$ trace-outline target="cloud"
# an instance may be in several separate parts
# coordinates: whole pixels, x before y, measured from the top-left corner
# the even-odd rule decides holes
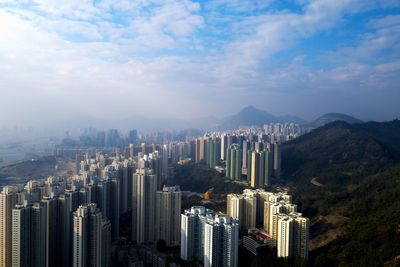
[[[164,1],[152,0],[130,1],[118,0],[88,1],[64,1],[38,0],[19,2],[1,0],[0,5],[0,90],[5,97],[0,98],[1,110],[13,110],[8,113],[0,112],[0,124],[14,120],[28,121],[35,117],[85,115],[108,119],[135,114],[157,116],[196,117],[213,113],[230,113],[247,104],[268,105],[269,111],[279,113],[296,113],[296,104],[282,105],[285,101],[295,103],[295,97],[303,102],[303,116],[313,116],[323,112],[323,105],[314,111],[306,108],[307,98],[326,100],[325,95],[337,94],[343,97],[350,91],[369,94],[359,106],[363,108],[371,104],[371,98],[383,91],[385,96],[396,96],[395,88],[399,75],[399,47],[400,39],[398,15],[372,15],[365,26],[358,28],[350,43],[333,45],[315,54],[297,50],[297,46],[306,40],[350,25],[352,15],[362,16],[367,10],[378,12],[382,8],[396,8],[396,1],[325,0],[297,1],[295,8],[276,8],[276,1],[213,1],[199,2],[186,0]],[[317,58],[318,66],[306,65],[309,58]],[[281,53],[290,53],[289,59],[278,61]],[[16,107],[21,96],[25,96]]]

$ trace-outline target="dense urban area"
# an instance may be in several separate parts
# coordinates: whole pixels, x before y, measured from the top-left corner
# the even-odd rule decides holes
[[[397,215],[396,205],[379,206],[384,193],[392,199],[397,199],[399,170],[398,165],[400,140],[396,132],[400,129],[399,121],[382,123],[350,123],[337,121],[313,128],[291,123],[269,123],[262,128],[245,127],[234,130],[207,131],[203,135],[194,130],[178,132],[159,132],[151,134],[139,134],[135,129],[123,134],[115,129],[103,131],[92,128],[83,129],[78,137],[68,136],[55,145],[52,154],[0,167],[1,192],[0,197],[0,230],[1,266],[245,266],[331,266],[352,264],[368,266],[380,261],[395,267],[399,245],[399,226],[395,221],[377,229],[382,237],[376,237],[374,243],[357,246],[358,242],[371,238],[374,222],[370,217],[376,212],[389,220]],[[365,252],[378,247],[386,252],[371,257],[361,257]],[[379,242],[385,237],[387,242]]]
[[[162,133],[138,136],[137,130],[130,130],[127,136],[122,135],[115,129],[100,132],[93,128],[85,129],[79,139],[65,138],[54,150],[55,158],[49,157],[49,167],[57,170],[56,174],[42,179],[29,178],[18,184],[4,186],[1,192],[0,205],[3,216],[1,222],[1,261],[3,266],[81,266],[87,264],[97,266],[172,266],[198,264],[206,266],[239,266],[239,246],[245,256],[252,258],[266,251],[279,258],[296,258],[308,260],[309,219],[302,216],[285,187],[272,187],[273,180],[279,181],[281,168],[281,143],[295,138],[308,131],[295,123],[275,124],[270,123],[262,129],[253,127],[232,131],[208,132],[202,136],[183,135],[178,137]],[[216,174],[219,181],[197,186],[196,181],[212,179]],[[197,179],[184,172],[201,167]],[[37,164],[37,159],[26,164]]]

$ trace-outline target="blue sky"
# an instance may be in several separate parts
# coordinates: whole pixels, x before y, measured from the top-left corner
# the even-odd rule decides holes
[[[49,121],[55,118],[92,117],[108,119],[135,116],[193,118],[211,115],[222,116],[236,112],[244,106],[253,105],[277,115],[292,114],[311,120],[325,112],[344,112],[364,119],[387,120],[400,116],[400,1],[396,0],[253,0],[224,0],[202,1],[178,0],[98,0],[94,1],[80,0],[0,0],[0,125],[14,122]]]

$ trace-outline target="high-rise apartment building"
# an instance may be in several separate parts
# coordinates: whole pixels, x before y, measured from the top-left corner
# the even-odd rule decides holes
[[[250,185],[254,188],[261,188],[270,185],[270,181],[272,170],[272,157],[271,153],[267,150],[263,150],[257,151],[258,150],[253,150],[248,152],[248,167],[247,165],[248,180],[250,181]]]
[[[294,212],[297,212],[297,205],[292,203],[291,202],[291,196],[286,194],[280,193],[273,193],[275,194],[269,193],[268,198],[264,202],[264,230],[269,234],[276,240],[275,238],[277,234],[277,226],[273,224],[273,215],[278,213],[287,214]]]
[[[228,148],[227,141],[228,143],[228,138],[226,134],[222,134],[221,137],[221,147],[220,158],[221,160],[225,160],[226,158],[226,149]]]
[[[154,242],[155,210],[156,186],[156,177],[151,170],[147,169],[138,169],[133,176],[132,201],[132,240],[137,243]]]
[[[237,266],[238,252],[239,222],[227,215],[221,214],[214,215],[213,210],[208,210],[201,206],[197,206],[185,211],[181,216],[181,258],[185,260],[202,262],[206,266]]]
[[[294,212],[290,214],[292,216],[293,220],[293,239],[292,237],[293,246],[292,244],[293,255],[296,256],[306,259],[308,258],[308,254],[309,248],[308,249],[309,237],[309,219],[305,217],[303,217],[301,213],[298,213]]]
[[[12,262],[12,211],[17,203],[17,196],[18,188],[14,186],[7,186],[2,189],[0,196],[0,267],[6,267],[11,266]]]
[[[264,217],[264,200],[267,194],[272,194],[259,189],[256,190],[245,189],[242,194],[227,194],[227,214],[233,218],[239,220],[240,226],[242,230],[246,230],[257,227],[262,224]]]
[[[20,205],[16,205],[12,212],[12,266],[14,267],[31,266],[31,224],[31,210],[30,206]]]
[[[248,157],[248,152],[250,149],[251,144],[250,143],[248,140],[243,140],[242,145],[242,174],[247,174],[247,170],[248,166],[247,167]]]
[[[60,199],[59,196],[45,196],[42,201],[44,203],[46,212],[45,228],[46,244],[45,249],[45,254],[46,266],[56,266],[54,265],[63,266],[68,266],[68,259],[65,258],[65,251],[67,244],[67,237],[65,225],[69,223],[68,219],[66,216],[65,202]]]
[[[293,219],[288,216],[284,216],[278,219],[278,232],[277,237],[278,235],[277,246],[277,256],[280,257],[291,257],[292,255],[292,246],[293,244],[291,239],[293,238]]]
[[[198,162],[204,159],[206,159],[205,158],[207,154],[207,146],[208,138],[204,137],[200,137],[195,140],[195,162]]]
[[[237,144],[232,144],[226,151],[226,177],[232,179],[237,180],[241,180],[242,172],[242,157],[243,155],[239,145]]]
[[[180,255],[183,260],[193,260],[203,262],[204,260],[204,226],[207,218],[211,218],[213,215],[213,211],[209,210],[202,206],[195,206],[190,209],[185,210],[181,217],[181,250]]]
[[[256,196],[247,194],[228,194],[227,199],[227,214],[231,217],[239,221],[240,223],[240,229],[245,230],[256,227],[256,214],[257,200]]]
[[[164,240],[168,246],[176,246],[180,244],[180,229],[181,199],[181,192],[179,186],[168,187],[164,187],[162,191],[157,191],[156,196],[156,207],[155,230],[155,241],[160,240]]]
[[[274,143],[273,146],[273,153],[274,151],[273,160],[273,176],[278,179],[280,178],[281,166],[281,147],[279,143]]]
[[[12,267],[18,267],[29,266],[36,267],[45,266],[45,229],[46,213],[44,204],[40,202],[36,202],[32,204],[25,203],[23,204],[17,204],[12,211]],[[60,264],[60,266],[68,266],[65,264]]]
[[[104,267],[109,266],[110,260],[111,227],[109,221],[105,219],[100,211],[94,203],[89,204],[83,204],[74,212],[73,227],[73,258],[72,262],[74,267],[97,266]]]
[[[309,219],[301,216],[303,214],[294,212],[287,215],[285,214],[275,214],[274,217],[277,218],[277,246],[278,257],[300,257],[306,259],[308,258],[308,252],[309,230]]]
[[[46,259],[45,249],[46,245],[46,214],[47,216],[46,207],[43,202],[36,202],[31,205],[31,262],[32,266],[39,267],[45,265]]]
[[[221,147],[221,142],[219,138],[215,137],[211,138],[210,138],[207,143],[207,147],[206,162],[210,168],[214,168],[219,162],[221,155],[220,157]]]
[[[242,228],[243,223],[243,220],[239,220],[243,217],[244,208],[243,210],[243,195],[237,194],[228,194],[227,197],[227,214],[233,218],[240,221],[240,225]]]
[[[238,221],[224,214],[218,214],[213,218],[207,218],[204,227],[204,267],[211,267],[215,266],[228,267],[234,267],[238,266],[238,249],[239,229],[239,225]]]

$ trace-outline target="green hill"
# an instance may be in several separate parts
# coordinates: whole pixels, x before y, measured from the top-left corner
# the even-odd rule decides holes
[[[310,230],[311,242],[310,264],[316,266],[381,266],[386,262],[395,262],[395,258],[400,255],[400,232],[399,228],[400,216],[400,121],[396,120],[390,122],[378,123],[374,122],[359,124],[350,124],[343,122],[334,122],[322,127],[283,145],[282,160],[282,169],[283,177],[294,184],[292,193],[304,214],[311,218],[312,225]]]
[[[311,261],[314,266],[381,266],[392,261],[388,266],[400,266],[400,164],[384,172],[365,178],[354,190],[349,196],[349,198],[334,206],[329,210],[333,211],[340,212],[350,218],[344,226],[345,233],[337,239],[330,243],[317,249],[311,253]]]
[[[396,120],[389,122],[379,123],[373,122],[361,124],[350,124],[339,121],[331,123],[323,127],[314,130],[309,133],[283,145],[282,162],[282,169],[284,175],[292,180],[299,181],[314,177],[318,177],[318,181],[323,184],[334,185],[346,185],[347,183],[355,181],[358,177],[375,173],[381,170],[384,170],[400,160],[400,120]]]

